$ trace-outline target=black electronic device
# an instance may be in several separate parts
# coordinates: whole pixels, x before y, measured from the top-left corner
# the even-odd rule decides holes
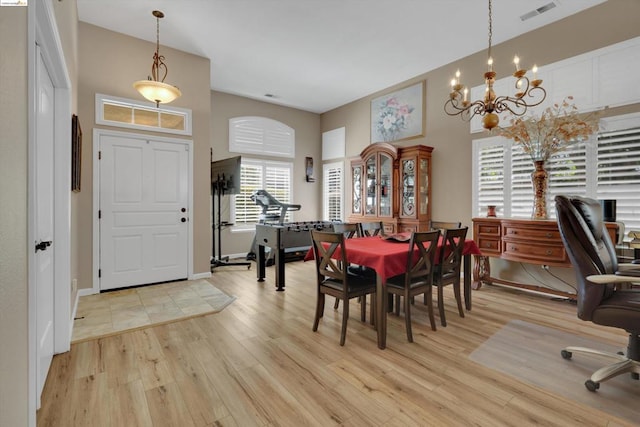
[[[251,267],[251,262],[231,262],[228,257],[222,257],[222,248],[221,229],[223,224],[221,218],[221,197],[224,195],[240,194],[241,159],[240,155],[235,157],[211,162],[211,188],[213,220],[212,229],[212,249],[211,272],[214,268],[222,266],[241,265]],[[216,229],[217,231],[217,249],[218,256],[216,256]],[[231,225],[228,222],[224,225]]]
[[[234,157],[211,162],[211,183],[217,186],[217,190],[225,194],[239,194],[241,185],[240,181],[241,177],[241,156]]]

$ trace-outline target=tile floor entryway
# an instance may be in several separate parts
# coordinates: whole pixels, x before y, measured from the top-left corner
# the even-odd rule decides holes
[[[205,280],[181,281],[120,290],[80,297],[73,329],[72,342],[82,341],[142,327],[179,320],[185,318],[217,312],[221,310],[236,299],[224,293]]]

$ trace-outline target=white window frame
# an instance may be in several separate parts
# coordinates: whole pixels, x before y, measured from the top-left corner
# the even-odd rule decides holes
[[[96,124],[125,128],[190,136],[192,135],[192,110],[190,109],[168,106],[163,104],[157,107],[154,103],[112,96],[99,93],[95,94],[95,118]],[[150,126],[138,124],[121,122],[108,120],[104,118],[104,108],[105,104],[110,104],[132,109],[138,109],[155,112],[159,115],[165,113],[184,117],[185,129],[181,130],[156,126]],[[157,122],[161,123],[160,118]]]
[[[322,189],[323,197],[323,221],[329,221],[335,220],[344,221],[345,216],[344,203],[344,161],[339,161],[340,162],[323,163],[323,185]],[[330,208],[331,204],[330,202],[332,198],[339,201],[339,218],[331,218]],[[334,192],[338,194],[332,194],[332,187],[329,181],[331,179],[333,170],[339,170],[338,187]]]
[[[293,162],[276,161],[242,157],[242,166],[250,165],[262,167],[262,187],[264,187],[266,169],[269,167],[274,167],[288,169],[289,175],[289,193],[291,198],[293,195],[293,178],[294,166]],[[258,221],[250,223],[239,223],[236,219],[236,198],[238,195],[231,196],[230,207],[230,217],[234,224],[231,230],[233,232],[254,231]],[[294,213],[290,211],[287,215],[287,222],[292,222]],[[245,184],[242,181],[243,174],[241,174],[241,190]],[[283,203],[291,203],[291,201],[283,200],[278,200]],[[270,190],[267,188],[260,188],[268,191]]]

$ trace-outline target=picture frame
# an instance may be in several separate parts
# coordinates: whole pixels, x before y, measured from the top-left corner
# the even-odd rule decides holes
[[[71,188],[73,192],[80,192],[81,188],[81,166],[82,144],[82,132],[78,117],[77,115],[73,114],[72,117],[71,162]]]
[[[371,100],[371,143],[382,142],[390,142],[416,138],[424,135],[425,121],[425,80],[412,85],[375,98]]]

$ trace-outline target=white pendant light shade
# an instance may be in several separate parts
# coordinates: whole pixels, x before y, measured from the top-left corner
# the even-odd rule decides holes
[[[140,94],[148,100],[157,103],[155,104],[164,103],[169,103],[181,96],[181,91],[176,87],[159,81],[149,80],[141,80],[135,82],[133,86]]]
[[[161,103],[169,103],[181,96],[181,91],[176,87],[170,84],[164,83],[168,70],[164,60],[164,56],[160,55],[159,50],[160,45],[159,40],[159,20],[164,17],[164,13],[160,11],[156,10],[151,13],[156,19],[157,23],[156,32],[156,49],[150,75],[147,80],[141,80],[134,82],[133,87],[144,97],[148,100],[156,103],[156,107]]]

